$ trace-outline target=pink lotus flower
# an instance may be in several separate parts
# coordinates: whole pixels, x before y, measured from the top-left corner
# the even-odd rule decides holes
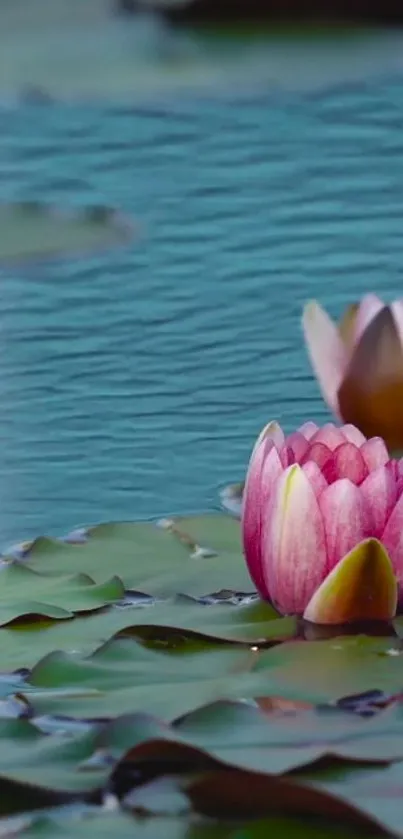
[[[310,421],[286,439],[278,423],[272,422],[263,429],[252,452],[243,493],[242,526],[244,550],[250,574],[262,597],[271,601],[279,613],[302,615],[311,622],[340,624],[352,621],[370,619],[388,620],[395,615],[398,595],[403,592],[403,461],[390,460],[383,440],[378,437],[366,439],[356,427],[349,425],[338,428],[331,424],[319,428]]]
[[[312,365],[325,399],[336,416],[346,422],[353,423],[368,437],[380,435],[392,451],[403,449],[403,300],[396,301],[387,307],[375,294],[367,294],[360,304],[349,306],[338,328],[316,301],[309,302],[304,309],[303,325],[306,342]]]

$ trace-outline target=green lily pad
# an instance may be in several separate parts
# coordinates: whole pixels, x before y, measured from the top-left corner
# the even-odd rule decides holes
[[[0,720],[0,792],[2,779],[10,782],[41,787],[43,791],[50,790],[65,794],[88,793],[103,786],[110,775],[111,763],[123,756],[132,743],[136,744],[140,737],[165,732],[164,726],[141,715],[129,716],[111,722],[94,722],[79,730],[62,729],[62,720],[57,730],[50,736],[40,730],[32,720]],[[0,793],[0,813],[10,812]],[[25,809],[17,804],[14,809]]]
[[[139,804],[147,800],[147,809],[152,808],[154,797],[158,808],[161,804],[161,785],[163,789],[163,804],[166,809],[170,806],[182,809],[186,795],[196,812],[211,818],[257,818],[273,814],[293,815],[308,819],[314,817],[337,823],[350,823],[371,833],[382,833],[383,828],[382,821],[376,814],[368,814],[356,804],[325,789],[302,783],[293,778],[280,778],[269,773],[255,773],[218,765],[209,765],[203,752],[183,745],[168,744],[152,741],[129,751],[113,772],[112,783],[118,794],[123,795],[124,806],[137,812]],[[150,757],[154,758],[154,765],[148,768],[153,772],[151,781],[145,786],[139,786],[137,779]],[[171,767],[165,762],[163,773],[159,776],[155,760],[159,758],[159,750],[164,751],[164,744],[171,759]]]
[[[95,788],[106,775],[107,771],[76,771],[82,762],[92,755],[94,747],[94,734],[86,732],[67,738],[60,735],[47,736],[34,727],[29,720],[0,720],[0,775],[10,780],[39,786],[64,792]],[[6,806],[2,812],[8,812]]]
[[[117,839],[191,839],[191,835],[188,831],[189,825],[188,821],[175,818],[147,819],[136,819],[129,814],[118,810],[117,812],[89,813],[84,812],[81,818],[74,815],[69,819],[66,815],[60,816],[51,814],[38,818],[32,819],[30,824],[19,835],[28,839],[54,839],[58,837],[62,839],[92,839],[96,837],[100,839],[110,839],[111,835]],[[206,828],[206,832],[196,839],[222,839]]]
[[[389,832],[389,835],[402,836],[402,801],[403,779],[403,762],[399,761],[383,768],[374,768],[363,770],[359,772],[350,772],[343,769],[337,773],[316,772],[309,769],[302,775],[296,776],[307,783],[314,784],[316,788],[325,790],[344,799],[355,806],[364,807],[367,813],[378,819]]]
[[[37,713],[52,713],[86,717],[133,712],[145,709],[166,719],[171,719],[202,704],[226,697],[231,698],[281,697],[315,704],[336,700],[345,695],[381,687],[390,692],[399,692],[401,685],[401,662],[382,654],[388,649],[388,641],[383,639],[340,639],[340,643],[322,642],[307,644],[291,642],[261,652],[235,647],[206,649],[187,654],[162,652],[145,648],[128,638],[116,638],[106,644],[89,657],[59,652],[51,653],[34,667],[29,678],[30,698]]]
[[[164,523],[160,526],[144,523],[112,523],[100,525],[89,530],[87,543],[79,545],[43,538],[35,540],[24,556],[30,568],[44,574],[78,573],[83,572],[91,575],[96,580],[103,579],[106,569],[114,571],[123,580],[125,587],[159,597],[167,597],[179,593],[198,596],[229,588],[236,591],[253,592],[254,588],[251,582],[241,550],[239,524],[226,516],[212,515]]]
[[[292,618],[279,618],[268,604],[258,603],[243,606],[225,605],[210,606],[174,599],[144,608],[115,608],[75,617],[75,621],[38,621],[33,624],[19,623],[1,628],[0,641],[0,670],[7,670],[23,667],[32,667],[38,660],[54,650],[67,651],[76,650],[88,656],[107,639],[119,635],[137,638],[156,648],[167,649],[171,647],[196,650],[224,643],[238,644],[249,647],[259,642],[268,645],[294,636],[297,622]]]
[[[151,819],[144,815],[136,817],[127,811],[110,809],[97,813],[87,809],[74,807],[69,811],[54,811],[46,815],[22,816],[7,821],[9,825],[17,830],[19,825],[18,836],[34,839],[52,839],[56,836],[62,839],[93,839],[97,837],[108,839],[113,836],[117,839],[267,839],[273,828],[278,839],[300,839],[301,834],[292,832],[299,826],[295,821],[275,819],[261,822],[238,823],[196,819],[194,817],[160,816]],[[323,834],[305,832],[302,839],[323,839]],[[332,831],[328,839],[346,839],[346,835]],[[286,828],[290,829],[291,833],[285,833]],[[357,839],[349,834],[348,839]],[[7,823],[0,821],[1,827]],[[276,833],[278,826],[281,832]],[[311,828],[315,831],[315,825]]]
[[[375,719],[358,718],[331,708],[317,709],[304,709],[291,713],[263,713],[259,706],[238,703],[220,702],[197,710],[175,724],[175,729],[185,741],[207,751],[213,757],[228,764],[247,770],[281,773],[330,757],[353,761],[383,762],[403,760],[403,714],[400,706],[390,714],[381,715]]]
[[[14,204],[0,205],[0,263],[18,263],[70,254],[74,255],[84,252],[102,250],[106,248],[127,243],[133,236],[130,223],[122,215],[107,207],[90,207],[73,209],[53,207],[39,202],[21,201]]]
[[[402,687],[402,664],[400,656],[400,644],[398,639],[376,638],[364,636],[336,638],[326,641],[318,641],[310,643],[290,642],[260,653],[256,660],[255,669],[266,673],[269,694],[316,703],[331,701],[343,696],[359,693],[377,688],[390,693],[399,693]]]
[[[342,779],[356,785],[375,770],[381,779],[389,764],[403,766],[402,655],[399,626],[379,628],[380,635],[342,635],[320,640],[323,630],[281,617],[255,593],[242,553],[239,522],[232,516],[214,514],[158,523],[123,523],[100,525],[60,540],[40,538],[7,554],[0,569],[0,722],[0,816],[40,809],[45,817],[31,816],[20,830],[20,835],[90,835],[104,818],[111,830],[141,837],[170,836],[182,839],[260,839],[263,829],[285,838],[299,836],[330,839],[343,822],[354,839],[360,826],[366,835],[396,834],[392,817],[383,815],[387,789],[367,803],[364,792],[347,794]],[[88,804],[105,796],[106,805],[98,815],[88,812]],[[127,811],[123,816],[111,795],[115,791]],[[292,778],[286,786],[277,783],[284,774]],[[324,818],[322,833],[318,833],[316,818]],[[65,815],[77,807],[75,823]],[[47,809],[62,806],[60,818]]]
[[[75,717],[113,716],[144,710],[166,719],[171,719],[202,704],[224,696],[234,697],[251,696],[263,690],[264,678],[252,674],[253,654],[249,650],[232,648],[201,651],[192,655],[168,654],[144,648],[131,639],[121,638],[110,641],[88,658],[73,654],[52,652],[34,667],[28,681],[29,689],[28,696],[36,714],[64,714]]]
[[[55,577],[47,577],[24,564],[13,562],[0,570],[0,627],[17,619],[28,616],[43,616],[60,620],[72,618],[75,612],[84,612],[101,608],[107,604],[118,601],[124,594],[124,588],[120,579],[115,576],[102,583],[96,583],[88,574],[78,573],[70,576],[62,574]]]

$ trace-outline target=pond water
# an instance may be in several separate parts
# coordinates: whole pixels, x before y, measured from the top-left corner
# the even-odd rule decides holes
[[[300,325],[301,307],[306,299],[317,296],[335,314],[366,290],[377,290],[389,298],[402,294],[403,254],[403,78],[396,74],[387,78],[303,92],[260,91],[241,95],[173,96],[130,105],[114,104],[4,107],[0,112],[0,197],[3,202],[22,195],[52,201],[101,202],[118,207],[139,221],[139,238],[126,248],[97,256],[1,269],[0,370],[0,542],[6,543],[41,532],[55,533],[98,520],[151,517],[217,508],[219,487],[242,478],[253,439],[267,419],[278,418],[288,430],[310,417],[322,422],[327,416],[305,354]]]

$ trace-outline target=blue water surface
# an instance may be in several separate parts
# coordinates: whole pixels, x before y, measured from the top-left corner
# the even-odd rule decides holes
[[[367,290],[377,290],[389,299],[403,292],[403,79],[395,78],[302,94],[261,92],[253,96],[186,96],[128,106],[56,104],[45,108],[22,105],[0,111],[0,200],[6,201],[20,196],[75,203],[102,202],[118,206],[139,221],[139,237],[128,248],[89,258],[55,261],[1,271],[0,364],[0,542],[5,543],[41,532],[59,533],[79,524],[110,519],[134,519],[218,508],[218,487],[242,478],[254,437],[269,418],[278,418],[288,431],[310,417],[320,422],[328,416],[306,358],[300,325],[301,308],[306,298],[317,297],[335,314]]]

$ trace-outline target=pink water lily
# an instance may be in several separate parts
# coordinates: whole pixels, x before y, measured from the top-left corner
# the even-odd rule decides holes
[[[348,307],[340,324],[336,325],[316,301],[312,301],[306,305],[303,315],[303,328],[310,359],[324,397],[334,414],[345,422],[354,423],[368,437],[381,435],[391,450],[403,450],[403,300],[398,300],[387,306],[375,294],[367,294],[359,304]]]
[[[374,619],[387,620],[395,615],[398,597],[403,591],[403,461],[390,460],[384,441],[378,437],[367,439],[354,425],[345,425],[339,428],[330,423],[320,428],[310,421],[286,438],[278,423],[272,422],[263,429],[252,452],[243,493],[242,528],[244,551],[250,574],[262,597],[271,601],[280,613],[302,615],[313,622],[339,624],[357,620]]]

